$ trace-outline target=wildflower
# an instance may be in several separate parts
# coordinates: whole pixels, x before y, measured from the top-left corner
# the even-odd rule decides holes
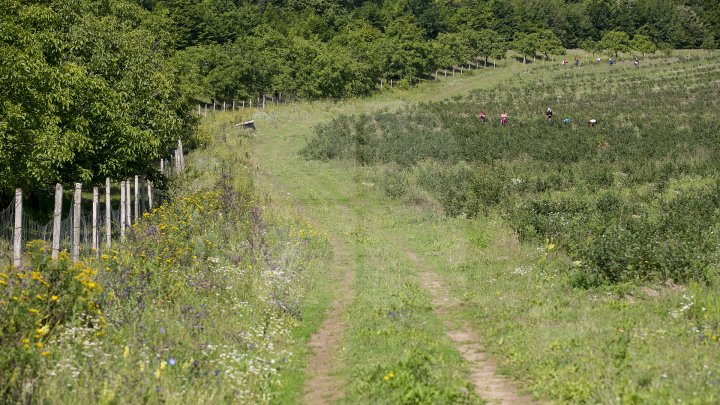
[[[125,359],[129,356],[129,351],[130,353],[129,347],[126,345],[124,349],[123,356],[124,360]]]
[[[59,297],[56,295],[52,295],[50,299],[52,300],[50,301],[56,302],[54,301],[58,301]]]
[[[32,314],[38,314],[39,312],[39,310],[33,308],[29,308],[31,309],[28,309],[28,313],[29,312]]]
[[[44,345],[43,344],[42,342],[37,342],[36,341],[35,346],[38,348],[42,349]]]
[[[37,337],[41,337],[47,335],[49,332],[49,324],[48,326],[47,324],[42,327],[38,329],[36,329],[36,335]]]
[[[162,361],[160,364],[160,368],[158,369],[163,370],[167,367],[167,365],[168,363],[166,361]]]
[[[174,366],[176,364],[176,360],[175,359],[171,357],[168,361],[168,363],[170,366]]]
[[[44,351],[40,354],[43,356],[48,356],[52,353],[49,351]]]

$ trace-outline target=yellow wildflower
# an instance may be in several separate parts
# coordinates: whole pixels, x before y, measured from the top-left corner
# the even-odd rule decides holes
[[[49,324],[48,326],[47,324],[42,327],[38,329],[36,329],[36,336],[41,337],[47,335],[49,332]]]
[[[42,347],[43,349],[43,343],[41,342],[36,342],[35,345],[36,347],[41,349]]]
[[[49,351],[44,351],[40,354],[43,356],[48,356],[52,353]]]
[[[50,300],[54,302],[57,301],[58,301],[59,297],[56,295],[52,295],[50,299]]]
[[[124,359],[126,359],[129,355],[130,350],[128,346],[126,345],[124,349],[123,356]]]
[[[39,310],[33,308],[29,308],[31,309],[28,309],[28,313],[29,312],[32,314],[38,314],[39,312]]]

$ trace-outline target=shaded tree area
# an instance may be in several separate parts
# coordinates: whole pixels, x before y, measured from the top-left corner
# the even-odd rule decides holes
[[[159,158],[167,156],[180,137],[192,144],[196,121],[190,111],[191,78],[185,77],[171,61],[175,40],[169,33],[170,20],[164,19],[131,2],[74,0],[32,1],[5,0],[0,6],[0,151],[0,194],[9,195],[14,187],[21,187],[28,194],[50,191],[56,182],[67,184],[74,182],[99,183],[107,176],[117,179],[134,174],[153,175]]]

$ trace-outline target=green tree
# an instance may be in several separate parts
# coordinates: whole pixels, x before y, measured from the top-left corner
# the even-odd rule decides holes
[[[597,52],[601,50],[599,47],[598,42],[595,41],[589,38],[582,40],[579,45],[580,45],[580,48],[592,54],[593,58]]]
[[[640,34],[636,34],[630,42],[629,44],[630,48],[637,51],[642,53],[643,57],[647,54],[654,54],[657,50],[657,46],[648,36]]]
[[[712,51],[716,49],[717,48],[717,44],[713,35],[711,34],[707,34],[704,39],[702,43],[702,49],[707,50],[709,51],[710,55],[712,55]]]
[[[541,53],[545,58],[546,60],[550,58],[550,55],[563,55],[567,52],[562,43],[556,34],[549,30],[541,30],[536,33],[537,37],[537,52]]]
[[[484,65],[487,66],[488,60],[490,58],[504,58],[509,46],[505,38],[495,31],[488,29],[483,29],[474,33],[471,40],[471,45],[474,47],[476,54],[484,59]]]
[[[510,49],[514,50],[519,54],[523,56],[523,64],[527,63],[527,56],[534,56],[537,52],[539,40],[539,36],[535,33],[530,34],[522,32],[520,32],[515,35],[515,37],[510,45]]]
[[[628,50],[629,46],[630,39],[627,33],[620,31],[610,31],[605,33],[600,41],[599,40],[598,46],[600,49],[609,51],[613,53],[617,59],[619,52],[624,52]]]

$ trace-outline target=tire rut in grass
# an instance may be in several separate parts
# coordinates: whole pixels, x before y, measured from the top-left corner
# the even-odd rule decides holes
[[[496,365],[486,354],[481,344],[480,339],[467,324],[456,325],[449,320],[450,313],[454,311],[457,304],[456,300],[452,298],[445,287],[434,273],[428,269],[424,261],[412,252],[406,251],[408,258],[422,270],[420,277],[421,285],[430,293],[433,310],[444,323],[447,329],[447,335],[455,344],[458,351],[467,363],[470,370],[470,378],[475,388],[475,392],[484,399],[495,404],[532,404],[537,403],[531,397],[520,395],[516,387],[504,377],[498,375]]]
[[[315,334],[310,338],[309,345],[312,352],[307,364],[308,377],[304,393],[304,399],[306,404],[326,404],[334,402],[342,398],[343,394],[342,383],[335,374],[338,370],[339,365],[338,359],[338,347],[346,327],[342,316],[348,304],[348,299],[353,279],[354,271],[347,266],[351,266],[351,257],[343,243],[336,238],[332,238],[331,242],[335,256],[335,262],[345,267],[343,278],[337,295],[325,320]]]

